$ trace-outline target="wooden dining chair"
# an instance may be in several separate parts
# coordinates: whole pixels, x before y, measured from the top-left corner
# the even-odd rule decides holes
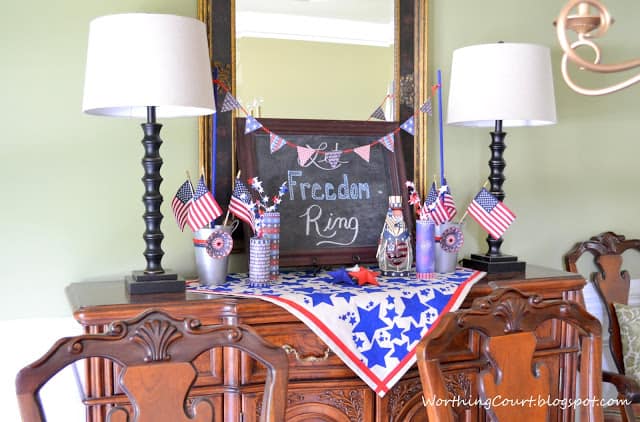
[[[550,403],[546,401],[520,405],[501,400],[523,400],[552,397],[555,386],[545,361],[534,359],[536,344],[536,329],[548,320],[561,320],[571,325],[578,336],[580,346],[579,363],[579,398],[601,398],[600,372],[601,330],[598,320],[586,312],[580,304],[560,300],[544,301],[537,295],[527,296],[516,289],[497,289],[487,296],[475,299],[470,308],[446,314],[435,328],[424,337],[418,345],[416,354],[427,415],[430,422],[454,422],[453,405],[458,398],[450,396],[445,375],[447,367],[456,363],[444,358],[451,345],[463,336],[475,335],[479,340],[478,363],[480,370],[470,391],[476,391],[481,403],[496,404],[498,399],[502,405],[486,406],[486,410],[491,420],[503,422],[524,421],[550,421]],[[602,408],[598,406],[579,406],[581,422],[602,420]]]
[[[564,264],[567,271],[579,273],[577,261],[586,253],[590,253],[597,271],[590,274],[588,278],[604,308],[603,316],[606,320],[609,337],[609,349],[617,372],[603,371],[603,382],[615,385],[618,395],[618,399],[626,400],[628,404],[621,404],[615,412],[606,411],[606,420],[621,420],[627,422],[640,420],[640,387],[638,380],[626,375],[620,326],[615,309],[615,303],[627,305],[630,291],[630,277],[628,272],[623,269],[623,253],[629,250],[635,250],[640,252],[640,239],[628,239],[624,236],[608,231],[592,237],[586,241],[576,243],[564,257]]]
[[[130,320],[113,322],[105,334],[90,335],[62,338],[39,360],[24,368],[17,374],[16,387],[20,411],[24,422],[38,422],[46,420],[39,396],[40,388],[61,369],[78,360],[93,357],[111,359],[122,367],[117,383],[128,397],[131,406],[115,406],[109,411],[108,420],[114,422],[184,422],[188,421],[209,422],[213,420],[213,404],[205,398],[189,398],[189,391],[196,379],[196,370],[192,361],[204,352],[215,347],[233,347],[247,353],[266,367],[267,371],[260,422],[283,422],[286,404],[288,369],[288,359],[283,349],[267,343],[250,327],[243,325],[202,325],[195,319],[177,319],[160,310],[151,309]]]

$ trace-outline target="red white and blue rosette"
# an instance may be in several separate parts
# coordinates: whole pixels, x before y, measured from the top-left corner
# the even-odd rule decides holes
[[[459,251],[462,246],[464,242],[464,238],[462,230],[456,226],[450,226],[443,231],[440,237],[440,245],[443,251],[449,253],[455,253]]]
[[[219,259],[228,256],[231,252],[233,245],[233,241],[232,237],[228,232],[221,230],[214,230],[206,240],[205,249],[208,255],[212,258]]]

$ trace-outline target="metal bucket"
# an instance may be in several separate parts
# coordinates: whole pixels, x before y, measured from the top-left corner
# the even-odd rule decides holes
[[[455,271],[458,260],[458,252],[464,241],[462,229],[463,224],[447,222],[440,225],[436,225],[435,232],[435,271],[438,273],[450,273]]]
[[[203,228],[194,233],[194,243],[196,266],[200,284],[205,285],[217,285],[225,282],[228,271],[228,259],[233,243],[231,234],[239,224],[237,220],[231,225],[225,226],[217,225],[212,228]]]

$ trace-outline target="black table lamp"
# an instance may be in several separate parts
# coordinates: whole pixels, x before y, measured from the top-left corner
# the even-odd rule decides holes
[[[142,179],[145,190],[143,195],[145,230],[143,236],[146,246],[143,254],[147,264],[145,270],[135,271],[127,279],[128,290],[131,294],[178,292],[185,291],[185,281],[175,273],[162,268],[161,261],[164,254],[161,245],[164,236],[161,230],[162,215],[160,209],[163,199],[159,189],[162,181],[160,170],[163,162],[159,152],[162,141],[159,135],[162,125],[156,122],[156,118],[182,117],[208,115],[215,112],[206,30],[204,23],[193,18],[170,15],[133,13],[104,16],[94,19],[90,25],[83,103],[83,111],[87,114],[147,119],[142,125],[144,154],[142,161],[144,175]]]
[[[488,178],[490,185],[490,192],[501,201],[506,197],[502,188],[505,178],[503,172],[506,165],[503,155],[505,148],[503,127],[550,125],[556,123],[556,111],[549,49],[541,45],[513,43],[495,43],[465,47],[454,51],[453,55],[448,102],[447,123],[451,125],[479,127],[492,127],[490,148],[491,156],[489,162],[490,174]],[[500,273],[507,274],[525,272],[525,263],[518,260],[516,256],[506,255],[501,252],[502,237],[495,239],[489,235],[487,238],[488,250],[486,254],[472,254],[470,259],[463,259],[463,266],[495,274]]]

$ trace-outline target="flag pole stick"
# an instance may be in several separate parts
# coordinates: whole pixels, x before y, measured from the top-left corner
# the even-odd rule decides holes
[[[228,219],[230,212],[230,211],[228,207],[227,211],[223,224],[223,226],[226,226],[228,221]],[[236,179],[240,179],[239,178],[241,174],[241,170],[238,170],[236,177]]]
[[[190,186],[192,201],[195,194],[193,187],[193,184],[191,179],[190,174],[188,170],[186,170],[187,179],[189,182],[189,188]]]
[[[191,196],[189,202],[189,206],[190,208],[193,203],[195,195],[195,191],[194,190],[193,185],[190,174],[188,170],[185,170],[186,175],[189,183],[190,193],[191,191]],[[189,208],[189,214],[191,210]],[[190,227],[191,227],[190,223],[189,226]]]
[[[459,224],[462,224],[464,219],[465,219],[468,214],[468,207],[467,209],[459,221]],[[488,180],[483,184],[482,188],[485,188],[487,186],[488,182]]]

